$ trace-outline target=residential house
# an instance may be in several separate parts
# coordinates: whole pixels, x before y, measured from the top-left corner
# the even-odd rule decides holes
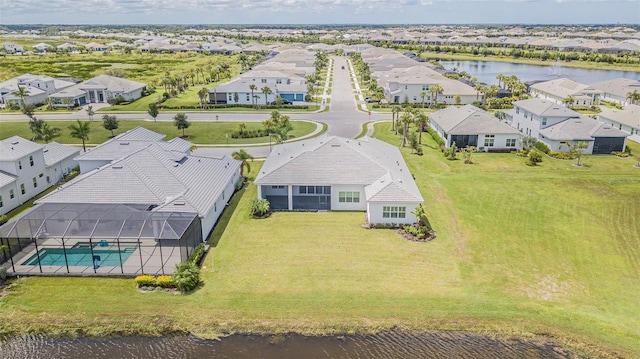
[[[41,53],[51,51],[55,48],[52,45],[44,43],[40,43],[33,46],[34,52]]]
[[[4,43],[3,42],[2,47],[7,53],[20,53],[24,52],[24,50],[23,46],[11,43]]]
[[[539,82],[530,86],[529,90],[530,96],[549,100],[559,104],[565,104],[565,100],[570,96],[574,99],[573,103],[567,105],[572,106],[590,106],[598,99],[594,98],[596,94],[588,85],[582,84],[567,78],[561,78],[548,81]]]
[[[640,81],[626,78],[618,78],[618,79],[602,81],[597,83],[591,84],[590,87],[601,92],[602,94],[600,99],[604,101],[619,103],[625,105],[631,103],[627,96],[631,92],[635,90],[640,91]]]
[[[564,121],[570,118],[577,118],[580,114],[553,101],[539,98],[533,98],[514,102],[514,108],[507,112],[507,119],[511,126],[515,128],[524,134],[539,138],[539,130],[544,128]]]
[[[147,85],[136,81],[107,75],[100,75],[83,82],[54,93],[49,96],[50,101],[54,107],[63,107],[71,104],[74,106],[81,106],[90,103],[103,103],[107,102],[111,99],[121,96],[126,101],[133,101],[141,97]]]
[[[77,46],[71,43],[65,43],[60,45],[59,45],[56,47],[58,51],[70,53],[79,53],[79,50]]]
[[[336,210],[365,211],[368,223],[414,223],[416,219],[412,211],[424,201],[399,150],[395,147],[377,139],[366,137],[359,139],[350,139],[333,136],[323,136],[308,140],[278,145],[270,153],[257,176],[255,182],[258,188],[258,198],[266,198],[274,210]]]
[[[506,123],[500,121],[494,116],[472,105],[467,105],[459,108],[451,106],[435,112],[429,115],[430,119],[430,125],[445,141],[446,147],[450,147],[454,142],[458,148],[463,148],[467,146],[473,146],[477,147],[479,151],[496,151],[521,149],[519,138],[523,137],[521,133]]]
[[[60,181],[64,175],[70,172],[77,164],[73,159],[79,150],[75,147],[69,147],[54,143],[43,145],[30,141],[18,136],[13,136],[0,141],[0,215],[6,213],[24,203],[52,185]]]
[[[242,74],[237,78],[214,88],[209,91],[209,103],[253,104],[254,103],[263,104],[275,101],[278,96],[284,99],[294,102],[304,101],[307,91],[306,82],[304,77],[288,74],[280,71],[258,70],[251,70]],[[267,86],[271,91],[271,94],[266,94],[261,90]],[[250,85],[255,85],[256,89],[251,92]]]
[[[162,141],[166,136],[139,126],[130,130],[118,135],[94,148],[82,153],[74,159],[79,163],[81,173],[86,173],[100,167],[107,165],[113,161],[144,148],[148,147],[150,144],[155,143],[161,148],[178,157],[191,154],[190,150],[194,144],[177,137],[167,142]]]
[[[602,111],[598,116],[599,121],[612,126],[630,135],[629,139],[640,143],[640,105],[631,104],[626,106],[622,109],[613,109],[606,107],[601,107]]]
[[[91,42],[84,45],[87,50],[94,51],[105,51],[109,48],[106,45],[95,42]]]
[[[34,105],[47,103],[47,96],[57,91],[73,86],[75,83],[71,81],[63,79],[57,79],[44,75],[24,74],[0,83],[0,103],[5,104],[14,103],[20,106],[22,100],[19,96],[14,94],[21,87],[25,89],[28,95],[23,98],[25,103]]]

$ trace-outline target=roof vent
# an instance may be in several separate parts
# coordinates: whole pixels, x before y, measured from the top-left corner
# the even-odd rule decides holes
[[[10,143],[13,145],[16,145],[20,143],[17,141],[15,142]]]
[[[127,142],[121,142],[120,145],[128,145],[131,143]]]
[[[121,169],[124,167],[121,165],[116,165],[112,166],[112,169]]]
[[[173,205],[178,206],[184,206],[185,204],[185,202],[174,202]]]
[[[335,144],[331,145],[331,147],[340,147],[340,145],[338,144]]]
[[[46,153],[50,150],[48,149],[46,149],[42,152]]]

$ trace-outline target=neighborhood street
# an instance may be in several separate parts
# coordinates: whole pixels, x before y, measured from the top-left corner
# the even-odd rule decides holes
[[[292,120],[306,120],[325,123],[329,126],[326,134],[351,138],[356,137],[362,130],[362,125],[369,121],[390,120],[390,114],[381,114],[373,113],[369,114],[365,111],[358,110],[358,105],[364,103],[362,95],[358,95],[358,101],[352,88],[350,80],[350,67],[346,57],[332,56],[333,78],[330,88],[324,88],[324,94],[321,98],[329,98],[328,110],[323,111],[324,105],[318,112],[306,113],[287,113]],[[254,113],[186,112],[190,121],[261,122],[269,118],[269,113]],[[80,110],[72,113],[56,114],[43,113],[37,114],[38,118],[47,121],[78,119],[85,120],[90,119],[84,110]],[[220,146],[210,147],[201,146],[193,153],[203,156],[216,157],[236,151],[238,147],[224,147]],[[244,147],[253,157],[266,157],[269,153],[271,147],[267,144],[263,146],[248,146]],[[117,113],[118,120],[141,119],[152,120],[147,113]],[[0,114],[0,121],[12,121],[27,120],[26,116],[22,114]],[[156,121],[173,121],[174,112],[161,112]],[[93,119],[98,118],[101,114],[96,114]],[[2,127],[0,122],[0,132]]]

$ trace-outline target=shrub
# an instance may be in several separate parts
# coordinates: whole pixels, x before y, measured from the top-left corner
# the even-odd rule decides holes
[[[255,218],[259,218],[263,217],[269,213],[270,211],[270,204],[268,200],[264,199],[253,199],[250,204],[250,211],[251,215]]]
[[[135,281],[138,287],[148,286],[152,286],[156,285],[156,281],[154,276],[148,275],[140,275],[135,278]]]
[[[542,153],[538,150],[536,148],[532,148],[527,155],[528,159],[526,163],[527,165],[532,166],[536,166],[538,162],[542,162]]]
[[[542,142],[536,142],[534,146],[536,149],[546,154],[548,154],[550,151],[549,147],[545,144]]]
[[[427,131],[429,134],[439,146],[444,146],[445,144],[445,142],[438,134],[433,128],[429,127]]]
[[[618,157],[622,157],[627,158],[625,157],[630,157],[630,153],[626,152],[613,151],[612,150],[611,155],[614,155]]]
[[[571,160],[576,158],[576,156],[574,153],[568,152],[557,152],[551,151],[547,154],[551,157],[558,159]]]
[[[457,158],[457,147],[455,141],[450,147],[445,149],[444,152],[444,156],[449,160],[456,160]]]
[[[188,261],[197,265],[199,265],[205,253],[205,243],[200,243],[194,250],[190,256],[188,260]]]
[[[175,274],[173,276],[173,280],[176,286],[183,294],[193,290],[200,284],[200,270],[198,266],[190,261],[186,261],[181,263],[176,266],[177,269]]]
[[[1,267],[0,265],[0,281],[4,281],[6,279],[7,275],[7,269],[5,267]]]
[[[158,276],[156,280],[156,285],[161,287],[164,288],[176,288],[176,285],[174,281],[172,276],[162,275],[164,276]]]
[[[0,215],[0,225],[1,225],[5,224],[8,220],[8,219],[7,215]]]

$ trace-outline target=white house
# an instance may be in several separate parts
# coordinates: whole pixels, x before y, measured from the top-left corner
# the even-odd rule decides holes
[[[288,100],[293,102],[304,101],[307,92],[306,81],[303,77],[288,74],[280,71],[260,70],[253,70],[244,73],[237,78],[224,84],[217,86],[209,91],[209,103],[250,104],[263,104],[275,101],[278,95],[284,100]],[[267,86],[271,91],[271,94],[266,94],[261,90]],[[256,86],[252,92],[251,85]]]
[[[193,144],[180,138],[175,138],[167,142],[162,141],[167,135],[157,133],[142,127],[136,127],[111,139],[88,151],[81,154],[74,159],[79,163],[81,173],[86,173],[95,169],[106,165],[122,157],[147,147],[152,143],[156,143],[162,148],[178,156],[190,155]]]
[[[602,112],[598,114],[598,120],[606,124],[609,124],[630,135],[628,138],[636,142],[640,142],[640,105],[626,105],[622,110],[609,108],[602,106]]]
[[[78,165],[73,159],[79,150],[74,147],[69,147],[53,143],[46,145],[41,145],[17,136],[13,136],[0,141],[0,214],[4,214],[24,203],[57,182],[73,168]]]
[[[4,43],[3,42],[2,47],[7,53],[20,53],[24,52],[24,48],[21,46],[16,44],[10,43]]]
[[[529,91],[531,96],[552,101],[559,104],[564,104],[566,99],[571,95],[575,101],[570,106],[591,106],[599,98],[597,90],[595,93],[588,85],[579,83],[570,79],[563,78],[540,82],[531,85]]]
[[[640,81],[626,78],[618,78],[618,79],[602,81],[597,83],[591,84],[590,87],[601,92],[601,100],[623,104],[623,105],[630,104],[630,101],[627,97],[629,93],[635,90],[640,91]]]
[[[512,126],[524,134],[539,138],[539,130],[544,128],[564,121],[570,118],[578,118],[580,114],[553,101],[539,98],[533,98],[514,102],[514,107],[511,111],[507,112],[507,119]]]
[[[36,53],[37,52],[41,53],[46,52],[52,50],[54,47],[52,45],[45,43],[40,43],[38,44],[37,44],[32,47]]]
[[[430,124],[445,142],[448,148],[455,142],[458,148],[463,148],[467,146],[473,146],[477,147],[479,151],[494,151],[519,149],[521,147],[519,141],[522,136],[520,132],[507,124],[499,121],[496,117],[472,105],[467,105],[459,108],[455,107],[448,107],[430,114]]]
[[[126,101],[133,101],[141,97],[146,88],[146,84],[131,80],[107,75],[100,75],[88,80],[49,95],[49,98],[54,107],[61,107],[68,106],[68,103],[75,106],[79,106],[90,103],[104,103],[113,98],[120,96]]]
[[[0,103],[4,104],[8,104],[12,102],[18,105],[21,105],[21,98],[14,94],[18,91],[20,87],[25,89],[27,94],[24,98],[25,103],[34,105],[47,103],[47,96],[57,91],[73,86],[75,83],[70,81],[53,78],[45,75],[24,74],[8,80],[0,82]]]
[[[313,139],[276,146],[267,158],[255,180],[258,190],[258,198],[265,198],[270,201],[271,208],[278,210],[336,210],[365,211],[368,223],[413,223],[417,220],[412,212],[424,200],[399,150],[393,146],[373,138],[349,139],[332,136],[322,136]]]
[[[609,125],[597,121],[585,116],[581,116],[576,118],[570,118],[562,122],[547,127],[539,131],[540,137],[539,139],[547,145],[551,151],[562,152],[570,152],[569,144],[575,144],[581,142],[587,143],[588,147],[584,150],[586,154],[608,154],[614,151],[624,151],[626,144],[626,140],[627,134]]]

